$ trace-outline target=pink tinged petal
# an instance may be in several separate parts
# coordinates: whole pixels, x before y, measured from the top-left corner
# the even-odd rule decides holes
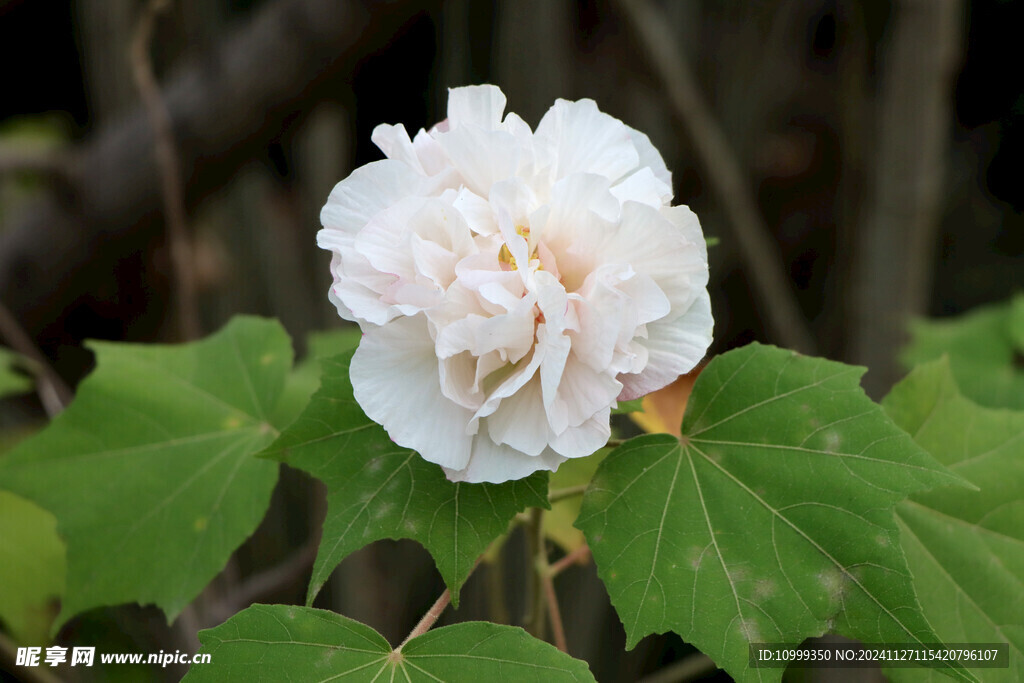
[[[472,455],[468,466],[459,470],[446,468],[445,473],[449,480],[457,482],[480,483],[484,482],[497,483],[524,478],[537,471],[554,471],[567,459],[548,448],[536,456],[529,456],[508,446],[495,444],[483,430],[474,437]]]
[[[709,294],[705,290],[700,292],[695,301],[685,313],[670,322],[658,322],[648,326],[648,338],[640,342],[648,351],[649,357],[645,369],[639,374],[621,374],[618,378],[624,385],[618,400],[630,400],[662,388],[673,381],[680,375],[692,370],[704,356],[712,340],[713,323]]]
[[[426,176],[426,172],[417,154],[412,141],[403,125],[378,124],[374,129],[371,135],[371,141],[389,158],[403,163]]]
[[[476,85],[449,89],[448,105],[447,110],[449,128],[454,129],[463,125],[470,125],[486,129],[496,129],[500,124],[506,104],[506,97],[498,87],[491,85]]]
[[[535,375],[521,388],[513,394],[503,399],[497,410],[485,419],[490,438],[497,444],[504,444],[531,456],[539,455],[548,445],[549,430],[546,410],[542,401],[541,380]]]
[[[577,427],[571,427],[551,440],[551,448],[561,455],[570,458],[585,457],[591,455],[607,444],[610,434],[610,405]]]
[[[575,173],[589,173],[601,175],[611,181],[616,181],[637,168],[640,159],[629,129],[621,121],[599,111],[595,102],[588,99],[571,102],[559,99],[544,116],[538,126],[535,136],[539,146],[550,146],[556,150],[557,159],[553,174],[556,180]]]
[[[335,186],[321,212],[321,223],[328,229],[354,233],[360,230],[378,213],[405,197],[421,194],[426,188],[427,180],[410,166],[398,161],[387,159],[368,164],[357,169],[347,178]]]
[[[469,462],[473,440],[466,431],[473,413],[445,397],[441,389],[438,363],[424,316],[398,319],[385,326],[367,330],[352,360],[350,373],[355,397],[367,416],[384,427],[393,441],[402,446],[416,450],[424,459],[452,469],[463,469]]]
[[[544,270],[552,275],[555,279],[560,281],[562,277],[557,265],[557,261],[553,253],[544,242],[538,242],[536,254],[541,266]]]

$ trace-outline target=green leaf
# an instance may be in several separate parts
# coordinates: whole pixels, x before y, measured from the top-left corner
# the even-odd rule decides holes
[[[328,490],[328,510],[307,598],[310,604],[337,565],[349,554],[374,541],[387,538],[417,540],[431,553],[457,607],[459,591],[479,556],[493,539],[505,532],[516,513],[530,506],[547,507],[547,479],[543,473],[503,484],[452,483],[446,479],[441,468],[391,441],[383,429],[366,417],[354,399],[348,371],[352,353],[324,360],[321,386],[302,415],[269,447],[264,454],[303,470],[325,482]]]
[[[900,356],[908,368],[923,362],[936,359],[944,355],[949,356],[953,374],[964,396],[983,406],[1024,409],[1024,367],[1020,364],[1024,355],[1024,294],[1018,294],[1011,301],[979,308],[967,314],[951,319],[914,321],[911,326],[912,341]]]
[[[570,657],[518,628],[483,622],[469,622],[435,629],[409,641],[396,652],[374,629],[335,613],[306,607],[275,605],[252,605],[216,628],[200,632],[201,652],[211,654],[211,663],[193,666],[183,681],[190,683],[277,683],[281,681],[331,681],[335,680],[470,683],[485,681],[542,681],[546,683],[594,681],[586,663]]]
[[[202,341],[178,346],[90,343],[97,356],[97,369],[81,383],[76,400],[46,430],[24,441],[0,461],[0,486],[30,499],[57,516],[59,534],[66,540],[68,564],[67,588],[57,625],[88,608],[127,602],[156,603],[172,620],[224,566],[231,553],[252,533],[266,511],[279,468],[251,456],[271,442],[275,431],[267,421],[282,388],[292,357],[289,339],[278,323],[254,318],[236,318],[220,332]]]
[[[920,365],[887,396],[882,405],[896,423],[913,435],[915,441],[950,469],[977,485],[980,490],[945,489],[916,495],[897,507],[902,545],[917,586],[922,608],[942,643],[1003,642],[1010,644],[1010,669],[984,669],[984,681],[1024,681],[1024,412],[983,408],[960,395],[947,360]],[[896,680],[920,680],[940,677],[938,672],[896,669],[887,673]]]
[[[284,390],[273,415],[272,424],[282,427],[289,425],[305,408],[320,382],[320,360],[330,356],[337,355],[356,348],[362,335],[360,329],[354,325],[340,329],[311,333],[307,340],[308,353],[289,375]]]
[[[642,398],[638,398],[627,401],[620,401],[617,406],[611,410],[612,414],[628,414],[642,410]]]
[[[22,358],[17,354],[3,347],[0,347],[0,398],[28,392],[32,390],[32,382],[29,376],[18,372],[16,368]]]
[[[53,515],[21,497],[5,492],[0,492],[0,587],[0,617],[13,637],[21,643],[32,645],[48,642],[48,633],[56,612],[56,602],[63,592],[65,577],[65,549],[56,532],[56,521]]]
[[[542,517],[542,526],[545,535],[567,552],[573,551],[586,543],[582,533],[573,525],[578,516],[582,501],[582,493],[552,503],[550,511]],[[557,471],[550,475],[550,489],[552,493],[561,490],[569,490],[587,485],[592,479],[600,463],[611,450],[606,447],[587,457],[570,459],[560,465]]]
[[[577,524],[586,534],[600,575],[625,626],[629,648],[647,634],[675,630],[739,680],[779,680],[782,670],[747,667],[749,642],[796,642],[831,631],[869,642],[910,642],[935,640],[920,612],[900,547],[892,506],[916,490],[958,482],[884,415],[857,384],[863,369],[755,344],[716,357],[698,377],[682,423],[682,440],[668,435],[646,435],[625,443],[604,460],[586,494]]]

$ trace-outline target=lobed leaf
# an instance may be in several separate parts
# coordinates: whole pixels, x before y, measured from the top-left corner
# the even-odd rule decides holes
[[[1007,669],[984,669],[984,681],[1024,681],[1024,412],[982,408],[960,394],[947,359],[919,366],[884,399],[883,407],[896,423],[912,434],[915,441],[946,466],[978,486],[979,490],[946,489],[917,494],[897,507],[901,543],[917,586],[922,608],[942,643],[1009,643],[1011,666]],[[886,672],[895,680],[937,680],[941,673],[934,671],[895,669]]]
[[[452,483],[446,479],[441,468],[391,441],[382,427],[368,419],[354,399],[348,372],[351,353],[322,361],[322,384],[303,413],[263,454],[303,470],[325,482],[328,490],[328,510],[307,598],[310,604],[338,564],[349,554],[374,541],[387,538],[416,540],[430,552],[457,605],[459,590],[489,543],[506,531],[513,516],[530,505],[547,507],[547,477],[540,473],[521,480],[497,484]]]
[[[32,645],[48,642],[47,635],[56,613],[56,602],[64,590],[66,564],[64,547],[57,535],[55,519],[53,515],[27,500],[6,492],[0,492],[0,587],[0,617],[12,636],[21,643]]]
[[[274,430],[268,419],[281,392],[292,358],[289,338],[277,322],[241,316],[204,341],[174,346],[91,342],[98,368],[81,383],[76,400],[43,431],[24,441],[0,460],[0,487],[29,499],[56,515],[58,531],[67,543],[67,588],[57,626],[79,612],[98,606],[129,602],[156,603],[172,620],[224,566],[231,553],[253,532],[266,511],[277,476],[276,465],[251,457],[273,439]]]
[[[644,435],[624,444],[604,460],[585,496],[577,525],[585,532],[601,577],[625,626],[629,648],[647,634],[672,630],[701,649],[738,680],[779,680],[783,670],[748,667],[748,644],[755,642],[794,643],[832,631],[868,642],[930,642],[936,638],[921,613],[900,547],[893,506],[913,491],[961,482],[918,446],[866,397],[857,382],[864,369],[755,344],[716,357],[700,374],[687,405],[679,439],[668,435]]]
[[[964,395],[982,406],[1024,409],[1024,294],[1019,294],[1007,302],[979,308],[964,315],[949,319],[915,321],[911,326],[912,341],[902,353],[902,361],[909,368],[921,363],[949,355],[952,373]]]
[[[518,628],[483,622],[468,622],[436,629],[409,641],[396,652],[373,628],[335,613],[306,607],[275,605],[252,605],[218,627],[200,632],[201,652],[211,654],[211,663],[194,665],[183,680],[188,683],[251,683],[289,681],[323,682],[336,680],[471,683],[482,681],[540,681],[552,683],[594,680],[585,662],[576,660]]]

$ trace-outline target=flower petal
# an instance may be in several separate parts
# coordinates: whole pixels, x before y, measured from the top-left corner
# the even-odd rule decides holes
[[[574,102],[559,99],[540,121],[535,134],[539,144],[550,146],[557,150],[553,180],[557,180],[575,173],[599,174],[611,181],[615,181],[638,168],[640,159],[629,129],[620,121],[600,111],[593,100],[585,99]]]
[[[321,222],[325,229],[354,233],[360,230],[378,213],[403,198],[422,194],[427,180],[409,166],[399,161],[386,159],[371,163],[357,169],[347,178],[335,186],[321,212]]]
[[[464,468],[469,461],[473,440],[466,432],[473,413],[445,397],[441,390],[438,363],[425,317],[420,315],[395,320],[386,325],[367,330],[351,361],[350,374],[355,398],[368,417],[383,426],[393,440],[401,446],[413,449],[428,461],[457,470]]]
[[[477,85],[450,89],[447,109],[449,126],[453,129],[467,124],[476,127],[491,130],[499,127],[506,104],[506,97],[498,87],[491,85]]]
[[[712,340],[713,320],[711,313],[710,298],[706,290],[702,290],[688,310],[671,322],[655,323],[648,326],[649,335],[647,339],[636,341],[648,350],[649,356],[646,368],[639,374],[620,374],[618,378],[624,386],[618,400],[630,400],[660,389],[695,367],[704,356]]]
[[[548,448],[536,456],[529,456],[506,445],[495,444],[483,430],[474,437],[472,456],[468,465],[462,469],[446,469],[445,473],[449,480],[458,482],[481,483],[485,482],[498,483],[516,479],[520,479],[540,470],[554,471],[567,459]]]

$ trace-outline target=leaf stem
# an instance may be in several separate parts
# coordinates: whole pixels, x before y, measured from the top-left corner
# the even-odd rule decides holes
[[[589,560],[590,554],[589,545],[583,544],[554,563],[550,565],[549,570],[552,577],[556,576],[573,564],[584,564]]]
[[[547,614],[550,620],[554,642],[557,648],[563,652],[568,653],[567,643],[563,623],[561,617],[553,582],[553,574],[546,557],[546,552],[538,555],[538,573],[543,586],[547,609]]]
[[[554,490],[549,493],[549,502],[553,504],[565,499],[581,495],[584,493],[589,483],[588,483],[578,485]]]
[[[395,650],[395,652],[400,652],[403,647],[411,640],[427,632],[436,622],[450,602],[451,598],[450,591],[446,588],[439,598],[435,602],[415,627]]]
[[[47,414],[51,419],[61,412],[73,399],[73,392],[60,376],[11,311],[4,303],[0,300],[0,334],[12,348],[33,363],[34,367],[30,368],[36,375],[36,389],[43,407]]]
[[[526,601],[528,611],[524,617],[524,626],[529,633],[539,639],[545,639],[545,600],[541,574],[539,569],[540,555],[545,552],[542,525],[543,510],[539,508],[530,508],[529,513],[529,519],[524,528],[526,534],[528,558],[533,560],[534,571],[527,572]]]

